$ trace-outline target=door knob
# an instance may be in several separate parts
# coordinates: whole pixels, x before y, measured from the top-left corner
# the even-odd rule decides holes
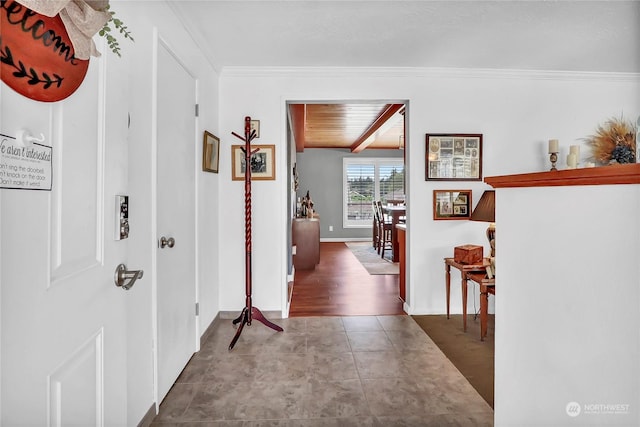
[[[170,247],[168,248],[173,248],[175,244],[175,239],[172,237],[167,238],[164,236],[163,236],[160,238],[159,245],[160,248]]]

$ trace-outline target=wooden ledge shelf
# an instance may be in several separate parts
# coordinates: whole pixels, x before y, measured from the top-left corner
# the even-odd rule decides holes
[[[488,184],[496,188],[531,187],[560,186],[593,185],[640,184],[640,163],[626,164],[605,166],[597,167],[521,174],[487,177],[483,180]]]

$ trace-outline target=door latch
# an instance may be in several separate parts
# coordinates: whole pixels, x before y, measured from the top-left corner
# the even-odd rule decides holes
[[[122,289],[129,290],[134,284],[137,280],[143,277],[143,270],[132,270],[130,271],[126,270],[126,266],[123,264],[119,264],[115,271],[114,280],[117,287],[121,287]]]

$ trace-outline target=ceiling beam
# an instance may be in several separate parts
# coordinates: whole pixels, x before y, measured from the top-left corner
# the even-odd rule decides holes
[[[404,104],[388,104],[385,109],[368,128],[350,147],[351,152],[358,153],[374,142],[374,138],[369,138],[379,130],[381,126],[397,112],[404,107]]]
[[[305,135],[306,113],[306,104],[290,104],[289,108],[292,126],[292,131],[295,143],[296,148],[296,152],[303,152],[305,144]]]

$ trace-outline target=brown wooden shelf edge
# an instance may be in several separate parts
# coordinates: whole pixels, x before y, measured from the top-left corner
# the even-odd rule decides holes
[[[495,188],[530,187],[559,186],[596,185],[640,184],[640,163],[634,163],[632,164],[623,164],[588,168],[570,169],[564,170],[497,176],[487,177],[483,180],[488,184]]]

